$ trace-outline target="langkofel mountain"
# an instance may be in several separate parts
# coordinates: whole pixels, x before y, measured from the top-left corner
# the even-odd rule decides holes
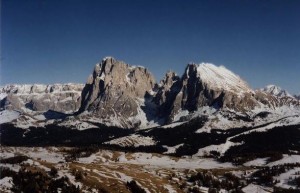
[[[142,66],[132,66],[111,57],[106,57],[96,65],[86,84],[26,85],[7,85],[1,88],[1,136],[9,135],[2,143],[7,144],[21,143],[64,144],[73,145],[77,143],[92,144],[112,145],[122,148],[130,146],[138,147],[143,146],[155,147],[153,151],[168,152],[168,147],[173,147],[181,144],[181,148],[190,147],[190,151],[174,150],[173,153],[190,155],[212,150],[218,152],[223,155],[232,148],[244,147],[247,142],[233,139],[243,136],[249,136],[260,132],[265,133],[281,127],[299,127],[300,121],[300,108],[299,99],[291,95],[278,87],[271,85],[259,90],[254,90],[240,77],[224,67],[206,63],[187,65],[182,75],[178,75],[174,72],[168,72],[160,82],[156,82],[150,71]],[[32,140],[36,132],[46,132],[50,128],[52,132],[59,128],[64,134],[54,140],[48,135],[39,134],[39,140]],[[19,128],[20,135],[18,140],[12,140],[8,128]],[[284,151],[290,150],[293,139],[287,139]],[[86,139],[82,140],[77,137],[82,132],[87,134],[89,130],[92,133],[83,135]],[[170,143],[165,132],[170,133],[170,137],[175,139]],[[201,142],[204,134],[210,137]],[[196,142],[188,141],[191,135]],[[270,146],[266,150],[270,151],[274,149]],[[185,141],[181,136],[186,136]],[[250,146],[251,151],[256,151]],[[102,137],[97,138],[98,134]]]

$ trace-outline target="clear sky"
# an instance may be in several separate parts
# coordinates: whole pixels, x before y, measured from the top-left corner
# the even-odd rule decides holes
[[[300,93],[300,1],[296,0],[286,1],[268,0],[156,0],[1,0],[1,85],[9,83],[59,83],[74,82],[85,83],[95,64],[106,56],[112,56],[133,65],[142,65],[147,67],[159,81],[167,70],[173,70],[182,75],[187,63],[192,62],[198,63],[207,62],[225,66],[246,80],[252,88],[259,88],[271,83],[278,85],[292,93]]]

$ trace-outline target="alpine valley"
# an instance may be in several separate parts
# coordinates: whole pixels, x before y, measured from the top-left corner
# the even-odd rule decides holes
[[[300,182],[300,103],[299,96],[290,94],[274,84],[255,91],[241,78],[223,66],[216,66],[210,63],[188,64],[181,76],[173,72],[167,72],[161,81],[157,83],[150,71],[142,66],[132,66],[108,56],[95,66],[85,85],[72,83],[48,85],[37,84],[29,85],[6,85],[0,88],[1,172],[7,175],[1,179],[0,192],[34,192],[37,183],[41,192],[108,192],[215,192],[299,192]]]

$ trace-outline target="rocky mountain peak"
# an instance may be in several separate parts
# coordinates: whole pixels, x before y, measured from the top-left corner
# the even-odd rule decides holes
[[[278,86],[274,85],[268,85],[264,88],[260,90],[262,91],[278,97],[292,97],[292,95],[290,94],[285,90]]]
[[[172,74],[166,75],[162,82],[169,86],[162,86],[156,97],[156,101],[160,106],[159,112],[162,112],[168,115],[168,122],[173,122],[174,118],[180,111],[185,110],[192,112],[196,111],[204,106],[208,106],[216,108],[221,108],[226,107],[240,111],[244,111],[246,109],[252,109],[259,102],[251,95],[254,95],[254,91],[241,78],[222,66],[217,66],[207,63],[196,64],[192,63],[186,66],[183,76],[175,81],[167,81]]]
[[[180,78],[175,72],[172,71],[169,71],[169,73],[168,71],[160,82],[160,86],[163,87],[170,88],[174,82],[175,82],[181,79]]]
[[[112,117],[126,119],[137,114],[138,107],[137,100],[140,99],[144,99],[146,92],[152,90],[155,84],[155,80],[151,73],[146,68],[138,66],[131,66],[121,61],[119,61],[111,57],[108,57],[103,59],[101,63],[97,64],[94,68],[93,74],[89,77],[88,81],[83,90],[82,95],[81,107],[79,111],[80,113],[86,110],[94,113],[94,115],[103,118]]]
[[[191,63],[187,65],[185,69],[185,71],[183,75],[183,78],[190,78],[188,77],[197,75],[197,64]]]

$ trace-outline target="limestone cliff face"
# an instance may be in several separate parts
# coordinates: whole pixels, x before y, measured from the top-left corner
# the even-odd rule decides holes
[[[138,101],[140,99],[144,99],[146,93],[154,88],[155,81],[151,73],[146,68],[142,67],[131,66],[125,63],[109,57],[104,59],[103,61],[95,66],[93,73],[89,78],[83,90],[82,95],[81,107],[79,113],[87,111],[100,118],[105,118],[114,117],[118,119],[120,118],[124,120],[130,117],[137,115],[139,106]]]
[[[82,84],[74,84],[70,83],[68,84],[60,84],[48,85],[38,84],[28,85],[30,84],[22,85],[7,85],[0,89],[1,99],[1,108],[6,109],[22,111],[37,111],[44,112],[50,110],[66,113],[70,113],[74,112],[78,110],[80,106],[80,97],[83,86]]]

